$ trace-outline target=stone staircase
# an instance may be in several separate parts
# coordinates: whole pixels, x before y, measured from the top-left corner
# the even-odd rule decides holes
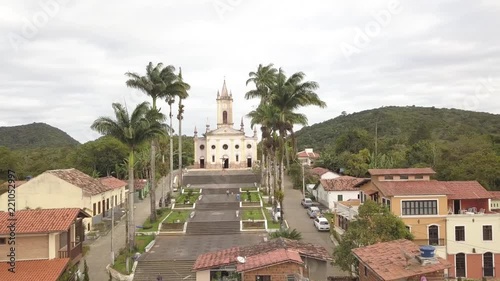
[[[239,210],[239,203],[237,202],[224,202],[204,203],[201,202],[196,204],[196,208],[195,209],[196,211],[213,210],[222,210],[226,211],[229,210],[233,211],[235,210]]]
[[[158,275],[162,276],[164,281],[175,280],[196,281],[196,273],[192,272],[192,268],[195,262],[194,260],[188,260],[184,261],[176,260],[169,260],[167,261],[142,261],[138,263],[135,274],[134,281],[148,281],[155,280]]]
[[[256,182],[259,183],[260,181],[260,176],[253,174],[243,174],[235,176],[226,176],[219,174],[212,175],[206,174],[207,175],[200,174],[196,175],[190,174],[186,174],[183,179],[183,182],[186,186],[187,184],[194,185],[221,184],[247,184],[251,186]]]
[[[240,192],[239,189],[240,188],[226,188],[228,189],[221,188],[204,188],[202,192],[204,196],[205,195],[211,195],[222,194],[226,194],[226,191],[229,190],[230,193],[236,194]]]
[[[240,233],[240,221],[220,221],[218,222],[192,222],[188,223],[186,231],[186,235],[219,235],[236,234]]]

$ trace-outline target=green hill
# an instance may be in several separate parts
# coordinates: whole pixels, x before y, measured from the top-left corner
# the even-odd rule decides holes
[[[4,146],[12,150],[21,149],[42,148],[68,146],[75,146],[80,143],[74,139],[62,130],[43,123],[33,123],[31,124],[8,127],[0,127],[0,146]]]
[[[452,109],[442,109],[418,107],[384,107],[351,114],[344,114],[333,119],[304,128],[296,133],[298,148],[310,147],[321,153],[321,157],[317,164],[335,171],[341,171],[351,176],[366,177],[369,168],[387,168],[432,167],[437,173],[436,178],[440,180],[477,180],[484,186],[492,190],[500,190],[500,115]]]
[[[481,134],[500,135],[500,115],[453,109],[439,109],[432,107],[394,107],[390,106],[343,115],[311,126],[303,128],[296,133],[298,146],[300,150],[306,147],[311,147],[319,151],[324,150],[328,145],[333,144],[338,137],[347,132],[354,129],[360,129],[365,131],[371,136],[375,137],[375,130],[377,126],[378,138],[396,138],[403,143],[408,142],[413,135],[418,134],[418,130],[424,128],[430,133],[433,139],[453,141],[464,135]]]

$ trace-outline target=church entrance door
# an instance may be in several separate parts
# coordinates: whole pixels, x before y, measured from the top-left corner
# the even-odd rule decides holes
[[[247,167],[250,168],[252,167],[252,159],[253,158],[249,157],[247,159]]]
[[[225,169],[229,168],[229,160],[230,159],[226,158],[224,159],[223,160],[223,168]]]
[[[200,157],[200,167],[201,169],[205,168],[205,164],[204,160],[206,160],[202,157],[201,159]]]

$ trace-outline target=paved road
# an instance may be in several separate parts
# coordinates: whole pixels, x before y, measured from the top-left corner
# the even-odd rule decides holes
[[[326,248],[331,254],[333,251],[334,245],[330,238],[330,234],[327,232],[318,232],[313,224],[313,220],[307,215],[306,211],[300,203],[302,196],[302,192],[298,190],[294,190],[291,182],[287,176],[285,179],[285,191],[284,204],[283,208],[285,212],[284,217],[287,221],[291,229],[296,229],[302,234],[304,242],[312,243],[320,245]],[[329,264],[327,272],[327,276],[339,276],[348,275],[337,267]]]
[[[111,232],[107,235],[99,238],[90,245],[90,250],[85,258],[89,268],[89,279],[99,281],[104,280],[108,280],[109,277],[105,269],[107,265],[111,263]],[[135,225],[141,225],[150,216],[150,199],[148,195],[145,199],[135,203],[135,210],[134,217]],[[113,240],[115,255],[126,245],[126,237],[125,228],[126,220],[125,218],[114,228]],[[156,191],[156,199],[159,200],[162,195],[162,187],[168,187],[168,177],[163,177],[158,183]],[[80,265],[80,268],[83,273],[83,260]]]

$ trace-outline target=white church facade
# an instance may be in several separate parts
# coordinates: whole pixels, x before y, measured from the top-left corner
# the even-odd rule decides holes
[[[199,169],[245,169],[252,168],[257,160],[257,148],[258,140],[256,128],[253,132],[253,136],[245,136],[244,126],[242,117],[239,131],[233,128],[233,100],[232,93],[228,92],[225,80],[221,92],[217,91],[217,128],[210,131],[210,125],[206,124],[206,131],[204,135],[199,137],[196,127],[194,133],[194,168]]]

